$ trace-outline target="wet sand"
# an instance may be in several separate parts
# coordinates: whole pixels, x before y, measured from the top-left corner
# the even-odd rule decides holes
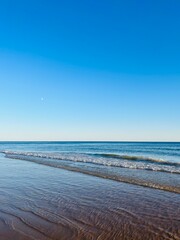
[[[179,194],[123,183],[88,175],[50,167],[29,162],[6,159],[1,154],[0,159],[0,239],[4,240],[39,239],[45,240],[50,239],[59,240],[63,239],[72,240],[79,239],[117,240],[124,239],[129,240],[180,239],[180,196]]]

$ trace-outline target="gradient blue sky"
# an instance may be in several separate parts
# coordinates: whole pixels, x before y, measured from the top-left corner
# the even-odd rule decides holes
[[[33,0],[29,1],[19,0],[0,1],[0,140],[87,140],[180,141],[180,4],[180,0],[156,0],[146,1],[142,0],[112,1],[103,0],[97,1],[57,1]]]

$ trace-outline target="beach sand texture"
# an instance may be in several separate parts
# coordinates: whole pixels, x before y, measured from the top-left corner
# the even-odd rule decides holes
[[[147,188],[100,178],[83,174],[45,166],[29,162],[5,159],[1,156],[0,165],[0,239],[5,240],[37,239],[48,240],[52,239],[62,240],[60,239],[75,240],[81,239],[116,240],[124,239],[131,240],[180,239],[180,194]]]

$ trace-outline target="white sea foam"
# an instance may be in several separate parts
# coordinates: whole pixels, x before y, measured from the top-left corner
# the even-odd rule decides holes
[[[118,155],[116,154],[96,154],[74,153],[66,153],[38,152],[29,152],[9,151],[3,151],[6,155],[8,157],[23,159],[23,157],[26,157],[26,160],[29,156],[32,160],[33,156],[35,158],[50,160],[61,161],[70,161],[78,163],[84,163],[100,165],[108,167],[116,167],[134,169],[138,169],[164,172],[180,174],[180,164],[163,160],[164,159],[156,159],[150,158],[143,156]]]

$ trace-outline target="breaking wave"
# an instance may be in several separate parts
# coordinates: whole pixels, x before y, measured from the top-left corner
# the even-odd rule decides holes
[[[93,154],[95,155],[107,158],[111,158],[123,160],[137,161],[139,162],[156,163],[163,165],[171,166],[175,166],[180,167],[180,163],[173,162],[162,160],[164,159],[158,159],[142,156],[138,156],[124,155],[104,153],[100,154]]]
[[[6,151],[1,151],[8,157],[19,159],[23,160],[24,157],[28,158],[29,157],[33,158],[33,157],[41,159],[46,159],[59,161],[69,161],[83,163],[87,163],[106,166],[109,167],[115,167],[124,168],[137,169],[153,171],[157,171],[171,173],[180,174],[180,163],[167,161],[160,159],[156,159],[143,156],[138,156],[122,155],[105,153],[99,154],[95,154],[73,153],[67,153],[37,152],[26,152]]]

